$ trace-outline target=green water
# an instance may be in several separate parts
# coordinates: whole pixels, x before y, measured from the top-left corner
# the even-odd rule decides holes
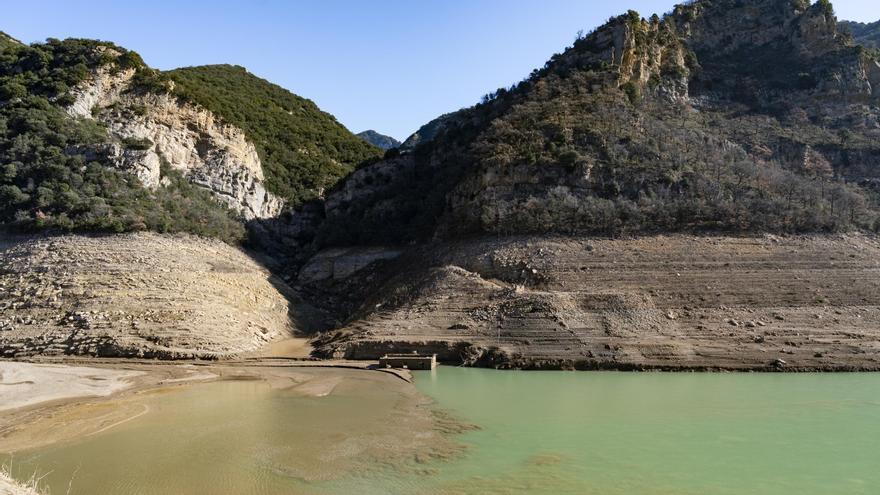
[[[416,372],[417,387],[458,418],[482,427],[455,437],[468,447],[462,457],[405,467],[385,465],[365,467],[342,479],[305,482],[296,475],[324,462],[332,472],[333,458],[303,454],[329,434],[343,438],[371,425],[382,424],[383,402],[396,399],[379,391],[354,388],[323,398],[292,397],[258,382],[226,382],[202,385],[149,399],[150,413],[109,431],[67,444],[17,455],[19,471],[49,473],[45,479],[53,494],[65,493],[72,478],[72,494],[175,494],[244,493],[256,495],[314,493],[402,494],[507,493],[668,495],[745,494],[851,495],[880,493],[880,374],[652,374],[536,372],[505,372],[444,367],[434,372]]]
[[[460,438],[471,447],[465,458],[442,467],[434,482],[451,490],[475,493],[528,491],[534,493],[657,494],[817,494],[880,494],[880,375],[876,374],[665,374],[504,372],[445,368],[432,374],[418,374],[418,388],[461,417],[484,427],[481,431],[467,433]]]

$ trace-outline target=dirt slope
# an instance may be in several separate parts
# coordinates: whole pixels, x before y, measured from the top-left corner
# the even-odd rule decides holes
[[[221,358],[253,350],[271,341],[291,335],[297,325],[308,326],[308,308],[296,308],[284,294],[287,287],[241,251],[221,242],[190,236],[164,236],[153,233],[114,236],[16,237],[0,242],[0,357],[72,354],[80,355],[173,358]]]
[[[535,368],[705,368],[791,370],[880,369],[880,240],[860,235],[793,237],[697,237],[678,235],[621,240],[594,239],[486,240],[440,246],[402,256],[392,264],[360,271],[347,282],[337,280],[323,287],[329,291],[348,291],[362,283],[371,296],[343,329],[324,336],[318,343],[319,355],[371,359],[389,351],[438,352],[443,360],[474,365]],[[369,280],[384,280],[379,287],[370,287]]]

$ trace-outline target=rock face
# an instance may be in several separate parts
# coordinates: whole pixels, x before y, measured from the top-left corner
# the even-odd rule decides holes
[[[701,68],[700,82],[704,93],[709,88],[731,91],[735,85],[746,85],[745,94],[740,90],[740,96],[760,100],[784,97],[787,91],[816,96],[837,95],[875,97],[879,95],[875,89],[880,81],[874,69],[876,63],[851,44],[838,30],[833,11],[818,3],[811,6],[808,1],[759,0],[745,3],[726,0],[719,2],[698,2],[677,7],[672,17],[679,30],[688,36],[685,42],[694,52]]]
[[[223,123],[209,111],[181,101],[168,94],[159,95],[133,90],[132,85],[133,69],[115,72],[113,67],[103,67],[89,80],[73,91],[74,103],[68,107],[68,113],[73,117],[97,119],[106,126],[110,134],[121,142],[94,151],[107,157],[120,168],[136,175],[146,187],[155,188],[161,185],[160,163],[164,160],[169,166],[182,172],[194,183],[211,191],[218,199],[243,215],[246,220],[277,216],[284,203],[266,190],[261,162],[257,151],[240,129]]]
[[[307,310],[297,306],[284,283],[272,276],[244,253],[221,242],[181,235],[136,234],[132,235],[87,237],[78,236],[6,238],[0,247],[0,356],[18,358],[39,355],[81,355],[115,357],[148,357],[164,359],[195,358],[213,359],[233,356],[256,349],[269,342],[308,328]]]
[[[787,370],[880,370],[880,240],[860,235],[799,237],[697,237],[678,235],[622,240],[565,237],[470,241],[415,249],[379,271],[364,269],[336,282],[329,292],[361,290],[367,300],[340,330],[323,335],[316,343],[319,355],[373,360],[388,352],[429,352],[446,362],[507,368],[720,369],[780,370],[780,361]]]

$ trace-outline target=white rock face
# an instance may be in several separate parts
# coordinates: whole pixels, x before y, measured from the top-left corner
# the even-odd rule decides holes
[[[161,185],[160,163],[163,158],[173,168],[179,170],[194,183],[211,191],[216,198],[249,219],[277,216],[284,202],[266,190],[261,162],[255,147],[238,128],[224,123],[211,112],[203,108],[183,102],[172,96],[128,92],[135,70],[115,72],[103,67],[93,78],[74,90],[75,101],[67,110],[71,116],[82,118],[96,118],[107,126],[111,136],[123,142],[122,146],[107,150],[106,154],[118,167],[136,175],[146,187],[155,188]],[[126,149],[125,141],[143,143],[145,150]]]

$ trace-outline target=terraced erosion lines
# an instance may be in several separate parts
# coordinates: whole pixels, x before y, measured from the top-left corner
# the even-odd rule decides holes
[[[806,370],[880,370],[880,239],[860,234],[841,235],[732,237],[675,235],[613,240],[581,237],[482,239],[386,249],[376,247],[326,251],[301,271],[295,292],[243,252],[220,242],[195,237],[136,234],[115,236],[14,237],[3,241],[0,253],[0,356],[9,357],[80,355],[173,359],[226,358],[248,353],[296,332],[310,333],[336,318],[336,330],[319,334],[313,342],[318,357],[374,360],[387,352],[436,352],[443,362],[506,368]]]
[[[185,235],[130,234],[113,236],[12,237],[0,247],[0,356],[18,358],[39,355],[79,355],[158,358],[167,359],[230,357],[254,349],[308,327],[312,315],[306,305],[299,305],[287,286],[238,249],[217,241]]]
[[[364,290],[373,295],[341,330],[325,335],[317,342],[317,352],[324,356],[374,359],[386,352],[410,351],[436,352],[447,362],[500,367],[547,368],[803,370],[880,370],[880,242],[874,237],[859,235],[790,237],[699,237],[677,235],[618,240],[580,238],[481,240],[439,246],[402,256],[395,264],[358,273],[346,285],[335,281],[330,290],[348,290],[363,283],[355,278],[382,280],[381,285]]]

